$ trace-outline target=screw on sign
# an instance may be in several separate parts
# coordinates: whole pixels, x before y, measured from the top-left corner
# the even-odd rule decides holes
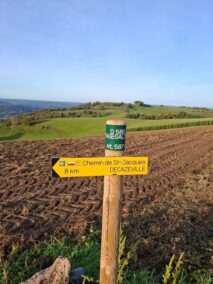
[[[97,176],[104,176],[103,212],[102,215],[102,232],[101,249],[100,272],[100,284],[115,284],[117,277],[118,252],[120,229],[120,214],[122,190],[122,175],[146,175],[148,172],[148,157],[124,157],[123,154],[125,149],[126,127],[126,123],[122,120],[108,120],[106,124],[105,157],[79,158],[70,157],[52,158],[52,176],[57,177],[62,177]]]

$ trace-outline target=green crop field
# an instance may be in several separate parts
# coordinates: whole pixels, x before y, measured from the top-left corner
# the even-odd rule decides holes
[[[57,138],[80,137],[91,136],[104,134],[105,128],[106,118],[101,118],[82,117],[78,118],[57,118],[51,119],[35,124],[31,126],[20,126],[8,128],[0,128],[0,140],[32,139],[52,139]],[[124,119],[127,123],[127,129],[131,130],[134,128],[147,127],[151,127],[156,128],[160,126],[168,126],[172,124],[174,125],[188,122],[189,123],[201,121],[212,121],[212,118],[196,118],[194,119],[174,119],[152,120],[128,119]]]

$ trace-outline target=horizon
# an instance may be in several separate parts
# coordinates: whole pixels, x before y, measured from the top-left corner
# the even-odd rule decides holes
[[[7,99],[20,99],[63,102],[116,101],[132,102],[138,100],[154,105],[204,107],[213,108],[213,83],[212,79],[213,61],[213,19],[211,13],[213,9],[213,2],[208,0],[204,3],[200,0],[186,2],[182,0],[159,2],[155,0],[150,2],[135,0],[128,3],[108,1],[103,3],[96,0],[90,2],[82,1],[50,1],[32,0],[25,2],[15,2],[8,0],[0,3],[0,36],[1,40],[0,61],[0,97]]]
[[[134,101],[130,102],[122,101],[89,101],[85,102],[75,101],[69,101],[51,100],[33,99],[14,98],[4,98],[0,97],[0,100],[6,100],[29,101],[46,102],[64,103],[76,103],[83,104],[99,102],[102,103],[123,103],[125,104],[134,103]],[[213,107],[207,107],[200,105],[202,106],[184,105],[173,105],[155,104],[149,104],[148,102],[144,102],[145,105],[155,106],[170,107],[180,107],[197,108],[202,108],[213,109]]]

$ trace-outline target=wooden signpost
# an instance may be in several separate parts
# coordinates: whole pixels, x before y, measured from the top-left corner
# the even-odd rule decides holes
[[[102,217],[102,232],[101,249],[100,272],[100,284],[115,284],[117,280],[118,250],[120,231],[120,215],[122,191],[122,175],[146,175],[148,172],[148,157],[122,157],[125,149],[126,129],[126,123],[122,120],[107,120],[106,125],[105,157],[81,158],[68,158],[64,157],[58,158],[52,158],[52,176],[63,177],[94,176],[104,176],[103,212]]]
[[[100,284],[115,284],[116,282],[118,259],[118,251],[120,231],[120,210],[121,206],[122,184],[122,176],[105,176],[104,179],[103,211],[102,218],[102,229],[101,250],[100,273]],[[126,125],[124,121],[120,120],[108,120],[106,124],[106,137],[105,152],[105,156],[112,156],[117,157],[122,156],[124,151],[125,147]]]

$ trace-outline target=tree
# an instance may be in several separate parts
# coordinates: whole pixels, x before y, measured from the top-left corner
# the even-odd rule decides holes
[[[140,101],[134,101],[134,104],[141,106],[145,105],[144,104],[144,102]]]

